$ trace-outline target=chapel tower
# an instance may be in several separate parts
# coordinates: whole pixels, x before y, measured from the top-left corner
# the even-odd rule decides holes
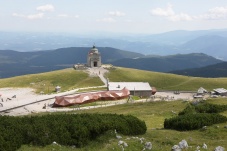
[[[93,67],[101,67],[101,55],[98,50],[95,46],[94,44],[92,48],[88,53],[87,60],[87,66],[92,68]]]

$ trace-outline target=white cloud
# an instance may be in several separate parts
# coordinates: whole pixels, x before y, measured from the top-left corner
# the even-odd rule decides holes
[[[174,15],[168,17],[169,20],[174,21],[189,21],[193,20],[193,16],[192,18],[190,15],[182,13]]]
[[[110,11],[108,14],[112,16],[114,16],[121,17],[127,15],[123,12],[117,11]]]
[[[13,13],[12,16],[17,17],[27,17],[25,15],[16,13]]]
[[[44,14],[45,13],[40,13],[36,14],[32,14],[27,16],[28,19],[39,19],[43,18]]]
[[[195,18],[185,13],[178,13],[178,14],[173,10],[173,6],[170,4],[168,4],[166,8],[162,9],[164,8],[156,8],[150,11],[151,14],[155,16],[159,16],[164,17],[169,20],[172,21],[190,21],[194,19]]]
[[[173,10],[173,6],[170,4],[168,4],[166,8],[157,8],[150,10],[150,13],[154,16],[158,16],[163,17],[171,21],[189,21],[202,19],[203,20],[227,20],[227,6],[225,7],[215,7],[208,10],[207,13],[194,16],[188,15],[190,14],[182,13],[177,13]]]
[[[209,12],[213,14],[227,14],[227,7],[217,7],[210,9]]]
[[[39,11],[44,11],[42,12],[46,11],[50,11],[50,12],[55,10],[53,9],[55,9],[53,5],[49,4],[45,4],[47,5],[45,5],[39,6],[35,9]]]
[[[213,20],[226,20],[227,18],[227,7],[214,7],[216,8],[209,9],[207,13],[202,15],[200,15],[196,18],[200,19]]]
[[[65,18],[79,18],[79,15],[73,15],[63,14],[59,14],[58,17]]]
[[[104,18],[102,19],[98,19],[95,21],[99,22],[103,22],[112,23],[116,22],[116,20],[112,18]]]
[[[169,4],[168,3],[167,8],[163,9],[164,8],[156,8],[150,11],[151,14],[155,16],[167,16],[165,17],[170,16],[176,15],[175,14],[175,13],[172,8],[172,6],[173,5]]]
[[[25,18],[30,19],[42,19],[44,17],[44,13],[33,14],[27,15],[15,13],[13,13],[12,16],[17,17]]]

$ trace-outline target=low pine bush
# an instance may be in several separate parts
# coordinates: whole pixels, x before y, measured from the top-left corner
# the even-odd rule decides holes
[[[195,114],[196,113],[195,106],[191,104],[188,104],[184,110],[180,112],[179,113],[178,115],[193,114]]]
[[[173,129],[182,131],[189,130],[193,130],[202,128],[204,126],[209,126],[214,124],[226,122],[227,120],[227,118],[226,117],[219,114],[218,113],[222,112],[227,110],[227,105],[219,105],[211,104],[204,102],[200,102],[202,103],[194,104],[188,104],[186,108],[178,114],[178,116],[169,119],[165,119],[164,124],[164,128],[169,129]]]
[[[221,105],[213,104],[205,103],[201,103],[195,106],[195,108],[196,112],[201,113],[219,113],[227,110],[227,105]]]
[[[199,129],[203,127],[204,126],[209,126],[214,124],[226,122],[227,120],[227,118],[224,116],[217,114],[199,113],[195,114],[187,114],[183,115],[168,119],[165,119],[164,124],[164,128],[169,129],[173,129],[181,131],[192,130]]]
[[[51,115],[26,117],[18,117],[0,116],[0,147],[2,151],[13,151],[18,149],[23,144],[30,144],[40,146],[44,146],[50,144],[55,141],[62,145],[76,145],[77,147],[81,147],[85,145],[90,141],[95,139],[102,134],[110,130],[116,130],[120,133],[126,135],[140,135],[146,132],[147,128],[144,122],[135,117],[130,115],[124,116],[125,115],[109,114],[71,114],[73,115],[65,114],[59,115]]]

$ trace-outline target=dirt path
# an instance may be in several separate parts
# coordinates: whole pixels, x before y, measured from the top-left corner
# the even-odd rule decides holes
[[[98,76],[104,84],[106,87],[107,85],[107,80],[104,76],[106,72],[107,74],[108,70],[107,70],[102,67],[95,67],[93,68],[89,68],[88,71],[90,76]]]

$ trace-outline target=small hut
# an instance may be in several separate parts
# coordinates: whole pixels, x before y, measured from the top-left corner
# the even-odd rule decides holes
[[[197,92],[197,95],[203,95],[208,92],[207,90],[202,87],[200,87]]]
[[[218,89],[214,89],[214,94],[217,95],[223,96],[227,96],[227,90],[223,88],[216,88]]]

